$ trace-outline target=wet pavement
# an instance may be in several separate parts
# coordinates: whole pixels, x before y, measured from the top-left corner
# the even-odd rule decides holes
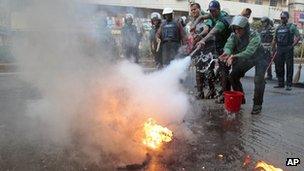
[[[252,105],[253,82],[252,78],[247,78],[243,79],[246,94],[247,104],[243,105],[240,113],[235,115],[235,119],[231,119],[226,113],[222,105],[214,104],[214,100],[197,100],[192,96],[194,89],[193,84],[193,74],[186,81],[186,90],[190,94],[193,107],[182,123],[172,126],[174,130],[179,130],[187,136],[181,136],[177,135],[172,142],[164,146],[162,150],[158,152],[151,152],[152,157],[151,160],[143,170],[214,170],[218,171],[227,170],[252,170],[255,164],[259,160],[263,160],[285,170],[292,170],[299,171],[304,170],[304,121],[304,89],[296,88],[289,92],[283,89],[273,90],[274,81],[267,84],[262,115],[252,116],[250,112]],[[5,75],[0,77],[0,170],[102,170],[103,166],[92,164],[84,164],[80,162],[73,151],[77,151],[77,147],[70,149],[62,149],[56,146],[49,146],[47,144],[41,144],[41,141],[33,142],[31,138],[31,134],[26,134],[19,130],[28,120],[27,116],[20,117],[26,109],[26,101],[39,98],[39,93],[32,87],[21,81],[15,75]],[[302,163],[296,167],[285,167],[286,158],[300,158]],[[244,167],[244,159],[249,156],[250,160]],[[16,116],[19,122],[12,122]],[[32,128],[30,127],[23,131],[28,131]]]

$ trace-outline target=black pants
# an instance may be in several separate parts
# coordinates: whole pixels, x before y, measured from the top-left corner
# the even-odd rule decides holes
[[[163,63],[162,58],[162,52],[161,47],[158,52],[154,51],[152,51],[152,54],[154,58],[156,65],[161,65],[161,67]]]
[[[271,52],[271,50],[269,49],[265,49],[265,54],[264,52],[265,58],[267,61],[268,65],[270,65],[272,57]],[[267,71],[267,77],[272,78],[272,67],[270,66]]]
[[[178,52],[179,46],[180,48],[180,43],[178,42],[163,42],[162,45],[162,62],[164,65],[168,65],[171,61],[172,60],[174,59]]]
[[[254,89],[254,95],[253,102],[254,100],[254,105],[262,105],[265,87],[265,74],[267,66],[267,62],[266,59],[254,60],[236,59],[232,65],[232,70],[229,77],[233,90],[243,92],[242,82],[241,84],[240,79],[240,78],[244,77],[245,73],[253,67],[255,66]]]
[[[220,94],[221,94],[225,91],[230,91],[231,89],[231,85],[229,79],[229,71],[231,67],[227,66],[228,65],[224,62],[220,61],[218,61],[219,66],[217,70],[217,74],[216,74],[219,78],[220,83],[221,87]]]
[[[204,65],[207,65],[202,62],[201,61],[196,64],[196,79],[197,89],[199,93],[203,93],[203,89],[205,86],[206,81],[207,81],[209,88],[209,92],[215,91],[215,82],[214,63],[207,69],[203,72],[201,71],[205,70]]]
[[[131,60],[133,56],[134,59],[134,62],[137,63],[138,63],[139,57],[139,51],[138,47],[129,47],[125,49],[125,53],[124,54],[127,59],[130,60]]]
[[[286,83],[289,87],[290,86],[292,85],[292,81],[294,66],[294,51],[293,47],[289,46],[280,47],[280,45],[277,49],[277,55],[275,61],[275,67],[276,73],[278,80],[278,84],[284,86],[285,80],[284,82],[285,72],[285,62],[286,64],[286,69],[287,73],[286,78]]]

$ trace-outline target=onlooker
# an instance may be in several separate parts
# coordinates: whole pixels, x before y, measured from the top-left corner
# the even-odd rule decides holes
[[[278,80],[278,85],[273,88],[284,88],[285,84],[284,78],[285,76],[285,62],[286,64],[287,73],[286,78],[286,90],[290,91],[291,90],[293,73],[294,67],[294,46],[298,43],[300,39],[300,35],[298,30],[294,24],[292,23],[288,23],[289,15],[288,11],[283,11],[280,16],[281,18],[281,25],[276,29],[275,34],[274,41],[274,45],[276,45],[277,55],[275,61],[275,67],[276,73]]]
[[[249,19],[251,15],[252,11],[250,8],[246,8],[242,10],[244,11],[241,12],[241,15]]]
[[[261,42],[265,50],[265,57],[267,60],[269,65],[270,65],[272,57],[272,51],[271,44],[273,40],[274,29],[273,29],[271,20],[267,17],[262,17],[261,21],[262,23],[262,28],[260,34],[261,38]],[[267,71],[267,75],[266,79],[271,80],[272,80],[272,70],[271,66],[270,66]]]
[[[179,47],[183,44],[185,43],[185,33],[182,25],[178,22],[173,19],[173,9],[171,8],[165,8],[162,13],[165,19],[165,21],[161,24],[160,28],[157,33],[157,38],[158,43],[161,43],[162,49],[163,66],[164,65],[168,65],[173,58],[177,55]]]
[[[155,12],[154,11],[151,15],[152,30],[151,28],[150,33],[150,48],[156,64],[157,68],[161,68],[162,66],[162,62],[161,53],[162,51],[160,45],[158,45],[156,38],[156,33],[160,27],[161,23],[161,15],[159,13]]]
[[[135,25],[133,25],[133,22],[134,18],[132,14],[126,14],[125,21],[125,25],[122,29],[122,46],[124,51],[124,55],[127,59],[132,60],[132,58],[134,58],[134,62],[137,63],[138,63],[139,57],[139,44],[142,36],[139,34]]]

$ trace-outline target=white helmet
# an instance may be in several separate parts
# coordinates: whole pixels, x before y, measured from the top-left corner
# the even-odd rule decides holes
[[[168,7],[166,9],[165,7],[162,13],[162,15],[168,14],[172,14],[173,13],[173,9]]]
[[[231,27],[237,26],[238,27],[244,28],[249,24],[248,20],[249,19],[243,16],[237,15],[239,16],[235,16],[232,20],[231,25]]]
[[[126,19],[133,19],[134,18],[133,14],[129,13],[126,14]]]
[[[151,19],[159,19],[160,20],[161,19],[161,15],[157,12],[153,12],[151,15]]]

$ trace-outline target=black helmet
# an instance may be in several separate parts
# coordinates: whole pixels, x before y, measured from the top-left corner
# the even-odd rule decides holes
[[[280,15],[281,18],[285,18],[289,19],[289,13],[287,11],[283,11]]]
[[[261,20],[262,23],[266,22],[269,23],[270,21],[271,20],[267,17],[262,17]]]
[[[213,10],[220,9],[220,3],[218,1],[214,0],[212,0],[209,4],[208,10]]]

